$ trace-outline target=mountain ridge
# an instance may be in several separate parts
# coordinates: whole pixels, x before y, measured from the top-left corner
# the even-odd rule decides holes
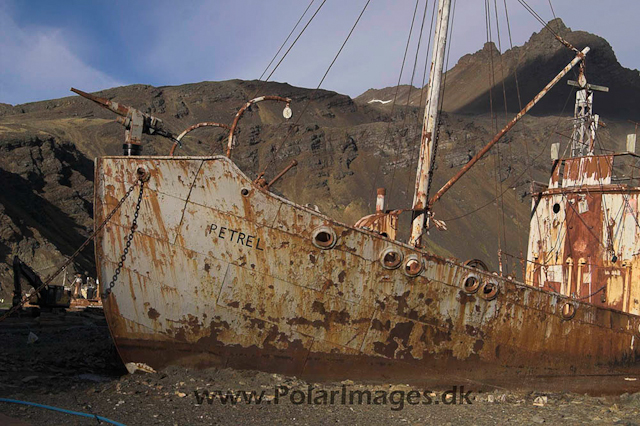
[[[494,112],[505,112],[502,86],[504,82],[507,101],[507,111],[514,113],[529,101],[576,55],[557,41],[550,31],[543,29],[535,33],[521,46],[515,46],[500,54],[494,42],[488,42],[478,51],[462,56],[445,75],[443,110],[463,114],[489,113],[492,96]],[[618,61],[610,44],[602,37],[583,31],[573,31],[558,18],[549,22],[548,26],[581,51],[587,44],[591,49],[586,58],[586,76],[591,83],[610,87],[610,94],[597,94],[594,106],[602,116],[620,119],[631,119],[640,116],[640,108],[635,101],[640,95],[640,72],[623,67]],[[557,105],[564,105],[571,96],[574,89],[566,84],[567,79],[576,79],[575,68],[530,112],[535,115],[563,113]],[[355,98],[356,102],[363,104],[374,98],[387,99],[392,87],[380,89],[370,89]],[[421,90],[416,87],[408,103],[416,107],[426,87]],[[406,97],[399,97],[396,101],[401,105],[406,105]],[[489,84],[492,74],[495,78],[490,97]],[[517,86],[515,72],[518,78]]]

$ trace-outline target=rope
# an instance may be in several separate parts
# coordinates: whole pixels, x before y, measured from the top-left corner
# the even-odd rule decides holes
[[[38,293],[47,286],[67,267],[102,230],[111,219],[116,212],[121,207],[125,200],[129,197],[133,190],[141,180],[137,180],[127,191],[113,210],[109,213],[105,219],[73,254],[51,275],[35,290],[34,294]],[[10,309],[0,317],[0,322],[4,321],[7,318],[22,307],[27,302],[29,298],[28,296],[24,296],[21,301]]]
[[[125,426],[124,424],[114,421],[98,415],[81,412],[74,411],[37,403],[5,398],[0,398],[0,402],[11,403],[42,408],[58,412],[84,417],[95,419],[99,422],[102,421],[113,425],[120,426]]]

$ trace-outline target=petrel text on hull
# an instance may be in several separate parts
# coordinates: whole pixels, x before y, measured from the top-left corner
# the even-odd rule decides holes
[[[274,96],[255,98],[241,108],[230,126],[217,123],[196,124],[177,137],[164,129],[158,119],[111,101],[80,93],[121,115],[127,130],[124,156],[97,158],[95,166],[95,223],[107,223],[95,242],[98,275],[104,286],[103,304],[112,335],[124,362],[159,368],[173,363],[201,367],[215,365],[283,372],[316,379],[363,379],[444,383],[451,380],[472,380],[486,385],[525,384],[527,380],[550,380],[549,386],[604,391],[620,382],[599,382],[595,378],[634,374],[640,350],[640,278],[638,270],[638,188],[612,183],[614,154],[594,155],[594,142],[598,119],[591,111],[594,87],[588,84],[582,70],[578,81],[574,136],[569,157],[556,156],[549,186],[534,196],[524,283],[458,260],[439,257],[421,248],[431,222],[440,227],[444,224],[432,217],[432,206],[530,109],[575,66],[582,69],[589,47],[579,50],[559,38],[576,57],[440,190],[430,197],[431,178],[435,165],[444,60],[452,1],[439,0],[413,205],[410,243],[396,240],[399,210],[385,211],[384,190],[379,190],[376,212],[351,227],[268,191],[272,184],[261,175],[251,180],[230,160],[239,119],[251,105],[261,101],[286,102],[284,117],[290,118],[289,99]],[[229,130],[227,156],[191,157],[141,155],[141,135],[157,133],[179,143],[186,132],[208,125]]]

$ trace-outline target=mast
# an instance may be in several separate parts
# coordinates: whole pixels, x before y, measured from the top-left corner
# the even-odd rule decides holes
[[[578,88],[576,92],[576,101],[574,111],[574,127],[571,139],[571,157],[577,157],[594,154],[594,146],[599,119],[598,115],[593,113],[593,92],[596,91],[608,92],[608,87],[600,86],[587,83],[587,80],[584,71],[584,62],[582,62],[579,73],[578,81],[569,80],[567,83]]]
[[[441,93],[441,85],[443,72],[445,51],[451,4],[451,0],[439,0],[438,13],[434,41],[426,104],[421,139],[420,155],[418,164],[413,205],[414,214],[413,214],[410,244],[418,247],[421,246],[421,238],[428,224],[428,218],[426,214],[427,200],[434,160],[433,156],[434,148],[433,143],[438,131],[439,110]]]

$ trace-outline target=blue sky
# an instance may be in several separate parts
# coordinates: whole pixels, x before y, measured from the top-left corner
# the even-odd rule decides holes
[[[175,85],[210,80],[257,79],[311,0],[219,0],[165,1],[0,0],[0,102],[15,104],[67,96],[71,86],[91,91],[127,84]],[[396,83],[415,4],[414,0],[372,0],[359,25],[322,87],[355,96],[372,87],[386,87]],[[271,79],[306,87],[315,87],[363,7],[365,0],[327,0],[320,13]],[[556,0],[552,2],[556,14],[571,28],[585,30],[605,37],[613,47],[622,65],[634,69],[640,68],[640,57],[634,30],[640,11],[640,2],[632,0]],[[486,40],[484,2],[477,0],[457,0],[450,63],[452,67],[461,55],[479,50]],[[541,26],[516,0],[507,0],[514,44],[522,44]],[[546,20],[553,18],[548,0],[528,0],[529,4]],[[497,0],[503,51],[508,45],[503,0]],[[407,68],[411,69],[415,52],[416,34],[411,45]],[[424,65],[425,42],[418,63]],[[405,72],[402,82],[409,83],[410,72]],[[420,0],[418,15],[420,20],[424,2]],[[322,1],[316,0],[310,10],[315,10]]]

